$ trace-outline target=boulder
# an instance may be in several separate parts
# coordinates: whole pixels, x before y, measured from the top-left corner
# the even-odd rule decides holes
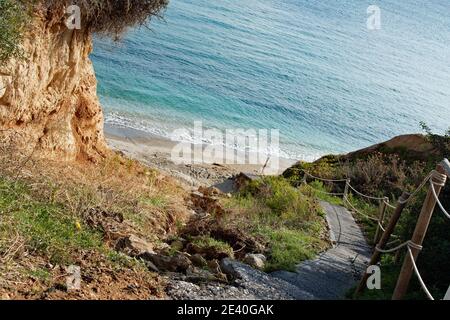
[[[135,235],[129,235],[129,236],[119,239],[116,245],[116,250],[121,251],[131,256],[138,256],[144,253],[150,253],[154,255],[153,246],[145,240],[140,238]]]
[[[235,260],[228,258],[224,258],[226,259],[222,259],[220,263],[220,267],[223,273],[230,276],[235,279],[239,279],[243,276],[242,275],[239,271],[239,262]]]
[[[244,259],[243,262],[257,269],[261,269],[260,270],[264,269],[267,258],[262,254],[247,254]]]
[[[203,193],[199,192],[193,192],[191,195],[191,199],[193,206],[196,210],[200,210],[208,213],[213,214],[220,216],[223,216],[226,212],[222,205],[221,204],[218,197],[216,196],[204,195]]]

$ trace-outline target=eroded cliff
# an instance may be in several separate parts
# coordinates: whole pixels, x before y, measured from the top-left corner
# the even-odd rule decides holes
[[[89,58],[92,47],[92,36],[87,32],[67,29],[63,17],[57,22],[50,22],[43,13],[36,13],[32,25],[26,35],[23,44],[24,58],[10,60],[6,65],[0,66],[0,136],[5,143],[25,154],[35,154],[41,157],[65,160],[95,160],[106,155],[107,149],[103,133],[103,114],[96,93],[96,80],[92,63]]]

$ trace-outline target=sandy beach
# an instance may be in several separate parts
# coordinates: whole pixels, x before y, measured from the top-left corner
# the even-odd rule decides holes
[[[200,186],[208,186],[220,184],[234,175],[241,173],[273,175],[280,174],[297,161],[282,158],[274,159],[270,159],[266,166],[259,164],[225,164],[221,160],[205,157],[202,163],[175,163],[172,159],[172,152],[179,143],[174,141],[140,131],[124,127],[113,126],[105,124],[105,133],[108,145],[114,150],[122,152],[129,157],[141,161],[150,167],[155,168],[178,179],[187,187],[196,188]],[[238,158],[238,163],[246,163]]]

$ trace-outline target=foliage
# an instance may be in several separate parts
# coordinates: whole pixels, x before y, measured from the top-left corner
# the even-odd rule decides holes
[[[233,257],[233,250],[229,244],[223,241],[217,240],[209,236],[200,236],[195,238],[192,242],[192,243],[200,248],[200,249],[208,251],[209,250],[216,252],[222,252],[226,253],[230,256]]]
[[[21,57],[23,54],[21,50],[20,45],[26,25],[30,18],[29,11],[22,1],[12,0],[0,0],[0,65],[12,57]]]
[[[231,212],[222,223],[229,225],[233,224],[246,229],[248,233],[252,234],[257,238],[263,238],[268,245],[268,260],[267,271],[280,270],[280,269],[293,270],[299,262],[310,258],[327,247],[327,243],[323,240],[326,236],[324,214],[318,202],[308,196],[303,194],[297,189],[290,185],[289,181],[281,177],[266,177],[258,181],[253,181],[236,195],[225,201],[225,207]]]
[[[422,127],[426,134],[426,138],[434,147],[436,151],[422,161],[415,159],[408,154],[403,148],[391,149],[382,148],[376,151],[361,157],[350,158],[343,156],[327,156],[313,163],[300,163],[283,173],[293,185],[299,185],[303,179],[305,170],[316,176],[332,179],[350,178],[352,186],[365,194],[376,196],[388,196],[393,204],[403,191],[412,192],[441,160],[450,156],[450,130],[442,135],[433,133],[429,127],[422,123]],[[436,297],[442,298],[450,282],[450,275],[447,271],[450,267],[450,222],[442,213],[440,209],[436,208],[428,230],[424,244],[418,260],[418,267],[428,287]],[[426,193],[424,188],[405,209],[395,231],[399,237],[399,241],[403,242],[411,239]],[[382,264],[383,269],[383,280],[387,287],[377,298],[386,298],[392,294],[401,264],[407,251],[403,251],[397,259],[385,259]],[[325,196],[316,190],[331,192],[342,192],[343,186],[335,184],[325,184],[308,180],[310,187],[302,186],[302,192],[329,201],[329,196]],[[372,216],[376,216],[379,204],[375,201],[366,201],[355,195],[349,195],[350,201],[358,209]],[[372,221],[356,215],[361,222],[370,243],[373,236],[376,226]],[[407,298],[425,298],[414,275]],[[450,182],[441,191],[440,200],[445,208],[450,209]],[[369,294],[362,297],[367,298],[374,296]],[[388,213],[386,220],[390,219]]]
[[[59,20],[64,14],[66,8],[71,5],[77,5],[81,8],[82,22],[82,28],[90,32],[102,33],[111,36],[116,37],[125,31],[128,27],[145,24],[151,17],[160,16],[161,11],[168,5],[169,0],[41,0],[48,11],[54,19]]]
[[[439,151],[439,153],[438,157],[450,158],[450,128],[442,135],[437,134],[433,133],[433,132],[430,127],[428,127],[426,123],[422,122],[421,121],[421,126],[422,128],[425,132],[427,136],[427,140]]]
[[[0,0],[0,65],[6,62],[11,58],[16,57],[22,57],[23,53],[20,47],[21,42],[34,13],[44,10],[43,14],[47,17],[49,25],[63,22],[66,15],[66,9],[71,5],[78,5],[81,10],[81,26],[83,32],[92,33],[99,33],[117,39],[130,27],[144,25],[153,17],[160,17],[163,10],[167,7],[169,0]]]

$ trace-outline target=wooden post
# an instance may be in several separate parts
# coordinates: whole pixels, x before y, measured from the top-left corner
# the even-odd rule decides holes
[[[346,198],[347,197],[349,192],[350,178],[347,178],[344,191],[344,198]]]
[[[420,246],[422,245],[431,219],[436,205],[436,201],[430,186],[414,231],[411,241]],[[402,267],[392,299],[395,300],[399,300],[403,298],[407,291],[413,271],[413,264],[409,254],[407,254]],[[416,262],[420,250],[413,248],[411,248],[414,260]],[[439,164],[436,168],[438,172],[445,175],[445,170],[443,165]],[[435,189],[437,196],[439,196],[442,186],[435,185]]]
[[[307,184],[307,176],[305,172],[304,175],[302,179],[302,184],[305,185]]]
[[[394,263],[395,265],[399,265],[401,261],[401,252],[402,252],[401,250],[397,250],[395,253],[394,258]]]
[[[390,238],[398,222],[403,210],[406,205],[405,201],[409,198],[410,194],[405,191],[401,196],[398,202],[395,210],[380,240],[377,245],[380,249],[384,249]],[[356,297],[363,292],[366,287],[366,283],[369,276],[368,272],[365,272],[353,296]],[[379,262],[381,253],[377,250],[375,250],[371,258],[369,265],[375,265]]]
[[[349,207],[347,203],[346,199],[348,199],[349,188],[350,180],[351,179],[347,178],[344,190],[343,199],[343,204],[344,208],[350,209],[349,208]]]
[[[381,227],[383,224],[384,219],[386,211],[387,205],[386,203],[390,200],[386,197],[382,200],[380,200],[379,212],[378,223],[374,239],[374,244],[376,245],[378,242],[380,238],[382,230]]]

